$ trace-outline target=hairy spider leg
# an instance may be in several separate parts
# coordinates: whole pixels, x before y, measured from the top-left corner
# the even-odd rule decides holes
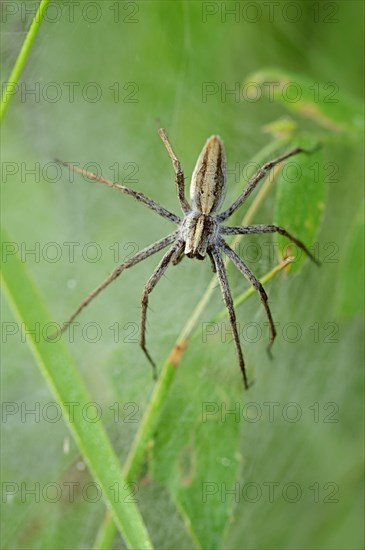
[[[268,303],[268,297],[261,283],[249,269],[243,261],[227,244],[222,238],[220,241],[220,245],[222,249],[227,256],[233,263],[241,273],[250,283],[258,292],[262,303],[265,309],[267,317],[269,322],[270,336],[268,349],[270,349],[276,336],[276,331]]]
[[[222,213],[218,215],[219,220],[223,221],[232,215],[241,205],[248,197],[257,185],[270,170],[275,166],[290,157],[302,152],[303,153],[308,154],[312,151],[308,151],[300,147],[296,147],[284,154],[264,164],[257,172],[249,181],[247,185],[243,191],[239,196],[232,204],[229,208]]]
[[[234,339],[239,365],[242,373],[245,389],[249,388],[243,355],[239,338],[237,327],[236,317],[232,297],[224,264],[221,254],[218,247],[212,246],[208,252],[214,262],[224,301],[228,311],[231,326],[233,333]]]
[[[139,262],[158,252],[170,244],[175,240],[178,233],[176,230],[175,232],[166,237],[165,237],[145,248],[141,251],[115,268],[109,276],[87,296],[82,300],[74,312],[70,317],[61,327],[51,339],[53,339],[64,332],[85,307],[105,288],[125,270],[135,265]]]
[[[185,186],[184,173],[181,166],[180,162],[177,157],[172,147],[168,138],[166,130],[162,128],[159,128],[158,132],[172,162],[173,168],[175,172],[177,190],[180,204],[182,211],[186,214],[190,212],[191,208],[185,196]]]
[[[177,241],[163,257],[147,282],[144,287],[141,299],[141,304],[142,308],[141,311],[140,334],[140,345],[142,349],[153,368],[154,378],[157,379],[157,369],[155,363],[146,347],[146,324],[149,295],[164,274],[170,263],[173,263],[174,258],[179,254],[183,246],[182,241]]]
[[[305,252],[312,261],[319,266],[321,264],[309,250],[304,243],[292,235],[287,231],[283,228],[272,224],[256,224],[258,225],[242,226],[234,226],[236,227],[225,226],[221,228],[221,234],[229,235],[246,234],[278,233],[286,237],[297,245],[301,249]]]
[[[69,168],[73,172],[81,174],[85,177],[93,180],[131,196],[139,202],[143,203],[162,217],[171,221],[177,224],[181,223],[181,218],[177,216],[148,197],[143,194],[125,186],[120,184],[117,184],[98,175],[78,167],[72,164],[56,159],[55,161],[64,166]]]

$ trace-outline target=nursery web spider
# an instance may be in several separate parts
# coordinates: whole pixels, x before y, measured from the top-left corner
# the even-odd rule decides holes
[[[171,145],[165,130],[161,128],[159,134],[171,160],[175,172],[178,198],[184,216],[179,217],[143,194],[125,186],[111,182],[102,177],[61,161],[57,161],[71,170],[131,196],[177,226],[175,231],[145,248],[115,268],[108,277],[83,300],[68,320],[60,327],[59,334],[63,332],[94,298],[126,269],[149,257],[170,245],[169,249],[162,258],[144,287],[141,299],[140,345],[152,366],[156,376],[156,366],[146,346],[146,317],[149,295],[163,275],[170,264],[176,265],[185,256],[202,260],[208,255],[212,269],[217,275],[224,301],[228,311],[240,368],[242,373],[245,389],[249,387],[236,321],[236,317],[223,259],[222,252],[229,258],[241,273],[258,292],[269,322],[270,331],[269,348],[273,343],[276,332],[268,302],[267,294],[259,281],[242,260],[224,240],[224,235],[271,233],[276,232],[288,238],[304,251],[314,262],[318,263],[306,246],[283,228],[270,224],[230,227],[223,224],[245,201],[265,175],[276,165],[296,154],[309,152],[297,146],[280,156],[264,164],[250,180],[247,185],[232,205],[222,212],[218,213],[224,199],[226,187],[226,157],[222,139],[216,135],[209,137],[200,153],[192,176],[190,189],[191,207],[185,196],[184,173]]]

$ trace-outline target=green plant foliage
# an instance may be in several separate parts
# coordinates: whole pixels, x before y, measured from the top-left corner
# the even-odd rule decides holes
[[[310,119],[320,126],[336,133],[345,134],[349,137],[353,137],[361,142],[364,136],[364,109],[363,104],[342,91],[336,81],[328,82],[314,81],[298,73],[284,72],[277,69],[263,69],[258,72],[250,75],[247,79],[248,82],[253,81],[261,84],[268,96],[279,102],[288,110],[304,118]]]
[[[13,307],[15,315],[30,334],[30,346],[43,375],[49,384],[66,419],[73,435],[95,479],[104,495],[105,500],[110,508],[121,532],[129,546],[137,548],[151,548],[151,544],[137,508],[133,501],[129,501],[130,488],[121,475],[120,466],[100,422],[96,421],[98,413],[77,372],[63,342],[50,342],[37,337],[37,330],[33,328],[39,323],[52,326],[46,315],[44,305],[23,265],[15,255],[11,255],[3,265],[2,279],[7,296]],[[7,243],[12,242],[10,237],[2,230],[3,241]],[[115,497],[115,487],[118,487],[119,497]],[[91,406],[94,410],[90,417],[88,412]]]
[[[3,397],[2,542],[3,548],[143,548],[147,535],[155,548],[358,550],[363,548],[363,368],[363,226],[362,73],[363,3],[353,1],[269,3],[235,2],[104,2],[85,3],[51,2],[22,51],[32,17],[40,3],[6,2],[2,14],[2,86],[14,73],[18,84],[2,117],[2,208],[4,274],[2,376]],[[282,166],[269,187],[265,180],[230,221],[237,226],[258,200],[251,223],[278,223],[306,243],[322,261],[319,268],[303,258],[264,281],[278,334],[270,358],[266,351],[268,335],[265,312],[256,293],[247,301],[249,285],[231,264],[228,271],[248,374],[253,386],[245,393],[217,282],[197,316],[196,309],[212,278],[209,262],[184,261],[169,270],[151,295],[146,340],[159,368],[157,385],[138,343],[139,297],[161,254],[128,270],[83,311],[74,330],[53,346],[38,343],[48,320],[61,323],[79,303],[118,263],[169,232],[172,225],[120,193],[60,169],[51,159],[71,160],[140,191],[179,214],[172,166],[155,128],[163,124],[182,163],[188,186],[196,159],[208,135],[219,134],[224,141],[228,160],[228,187],[224,207],[237,197],[258,165],[299,144],[315,152],[294,157],[292,166]],[[241,238],[236,248],[255,274],[262,279],[278,265],[284,241],[271,234]],[[73,399],[97,403],[102,419],[94,425],[81,417],[70,427],[64,414],[52,421],[51,413]],[[168,360],[179,336],[189,326],[187,349],[173,365]],[[115,498],[114,484],[127,478],[132,493]],[[87,497],[87,487],[98,482],[104,493],[97,501]],[[292,101],[292,91],[300,90],[299,101]]]
[[[165,484],[186,521],[193,540],[197,541],[199,548],[219,548],[223,535],[232,512],[232,507],[221,500],[221,486],[231,488],[235,483],[241,464],[242,458],[238,450],[240,427],[238,405],[240,397],[240,386],[227,390],[214,383],[214,377],[207,383],[199,377],[193,391],[189,383],[177,384],[163,410],[162,417],[155,441],[153,452],[152,475],[154,479]],[[209,362],[214,372],[216,368],[213,357]],[[189,367],[187,375],[193,376],[193,369]],[[205,357],[200,354],[200,361],[202,365]],[[218,404],[224,403],[224,411]],[[199,353],[195,358],[199,363]],[[207,452],[211,445],[211,452]]]
[[[363,292],[364,271],[362,257],[359,251],[364,250],[364,232],[363,205],[361,204],[360,208],[351,225],[348,232],[344,258],[341,266],[338,283],[338,291],[336,294],[336,304],[339,315],[349,318],[363,313],[363,301],[359,298]]]
[[[322,151],[306,155],[302,154],[286,164],[282,171],[277,184],[277,190],[275,214],[275,221],[277,225],[285,228],[308,246],[318,259],[318,252],[312,246],[317,237],[325,206],[325,182],[323,166],[324,162]],[[291,266],[291,270],[297,270],[305,259],[305,254],[297,247],[290,245],[287,239],[279,235],[278,242],[282,257],[293,255],[296,261]]]

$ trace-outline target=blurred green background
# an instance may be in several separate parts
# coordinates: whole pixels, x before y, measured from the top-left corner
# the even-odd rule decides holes
[[[257,342],[242,342],[250,376],[256,384],[244,394],[232,343],[223,321],[215,338],[195,338],[189,346],[164,409],[136,498],[156,548],[333,549],[363,549],[362,455],[363,451],[363,291],[363,195],[362,140],[357,136],[362,114],[356,115],[363,93],[363,2],[111,2],[76,3],[51,3],[2,127],[2,218],[55,322],[63,322],[82,298],[108,274],[116,263],[171,231],[170,224],[125,196],[76,176],[71,182],[66,172],[58,173],[52,161],[55,157],[101,169],[105,177],[122,181],[179,214],[172,169],[156,130],[159,121],[167,130],[189,180],[197,157],[207,137],[216,132],[224,139],[230,170],[226,206],[239,194],[245,179],[235,177],[236,162],[243,166],[274,139],[263,127],[284,116],[291,116],[300,131],[322,140],[325,177],[325,211],[316,241],[322,266],[318,269],[307,261],[297,273],[281,274],[267,285],[271,307],[279,328],[272,362],[266,355],[265,317],[257,296],[236,311],[239,323],[257,322],[264,332]],[[3,548],[91,548],[105,511],[102,500],[88,502],[81,489],[92,481],[63,421],[47,422],[47,404],[55,401],[20,333],[3,336],[3,401],[19,404],[19,413],[3,417],[3,482],[18,488],[12,499],[3,499]],[[150,369],[138,346],[139,296],[158,258],[153,257],[127,272],[85,310],[73,342],[65,338],[95,401],[102,407],[104,423],[122,462],[126,456],[153,388]],[[211,278],[209,262],[184,262],[169,270],[151,297],[147,336],[153,356],[161,366]],[[263,93],[257,101],[239,91],[251,74],[271,68],[303,78],[295,81],[307,95],[321,89],[339,101],[324,105],[323,94],[311,103],[329,119],[293,110]],[[3,2],[2,7],[2,80],[8,79],[37,2]],[[276,193],[273,188],[255,217],[256,224],[274,222]],[[218,287],[202,317],[199,327],[224,307]],[[260,277],[278,262],[263,253],[258,261],[247,262]],[[228,269],[233,294],[240,295],[248,286],[233,268]],[[63,487],[62,497],[53,503],[41,493],[48,482]],[[85,339],[80,330],[89,322],[98,323],[102,334],[94,343],[92,328]],[[21,492],[21,482],[28,489],[39,483],[40,500]],[[16,322],[3,299],[3,323]],[[298,340],[289,332],[290,322],[301,328]],[[70,483],[77,484],[73,503],[66,493]],[[124,548],[122,539],[116,538],[113,548]],[[26,409],[36,409],[37,415],[26,415]],[[239,224],[244,208],[234,221]],[[202,416],[207,407],[213,414]],[[232,408],[238,416],[224,412]]]

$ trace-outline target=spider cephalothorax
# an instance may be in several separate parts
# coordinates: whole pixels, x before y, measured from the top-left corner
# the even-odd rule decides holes
[[[169,249],[161,259],[143,290],[141,301],[142,308],[141,317],[140,345],[156,371],[155,364],[146,347],[145,332],[148,297],[171,263],[175,265],[185,256],[202,260],[208,255],[211,261],[212,268],[217,274],[224,301],[228,311],[239,363],[246,389],[248,384],[243,356],[238,333],[234,308],[222,255],[222,250],[243,275],[257,290],[269,321],[270,333],[269,347],[273,343],[276,333],[270,310],[266,293],[261,284],[244,262],[224,240],[225,235],[268,233],[277,232],[287,237],[303,250],[316,263],[315,259],[305,245],[282,228],[271,224],[231,227],[223,225],[223,222],[233,214],[249,196],[259,182],[272,167],[298,153],[306,151],[298,147],[263,165],[252,178],[239,196],[227,210],[217,213],[223,202],[226,188],[226,160],[223,142],[219,136],[214,135],[207,140],[197,161],[192,177],[190,189],[191,207],[185,197],[184,174],[164,129],[160,129],[159,133],[171,159],[175,172],[179,200],[184,216],[177,216],[143,194],[67,163],[60,162],[72,170],[131,196],[143,203],[163,217],[176,224],[177,228],[174,232],[147,247],[115,268],[109,276],[84,299],[70,318],[62,325],[60,332],[64,331],[81,311],[99,292],[120,275],[123,270],[129,268],[170,245]]]

